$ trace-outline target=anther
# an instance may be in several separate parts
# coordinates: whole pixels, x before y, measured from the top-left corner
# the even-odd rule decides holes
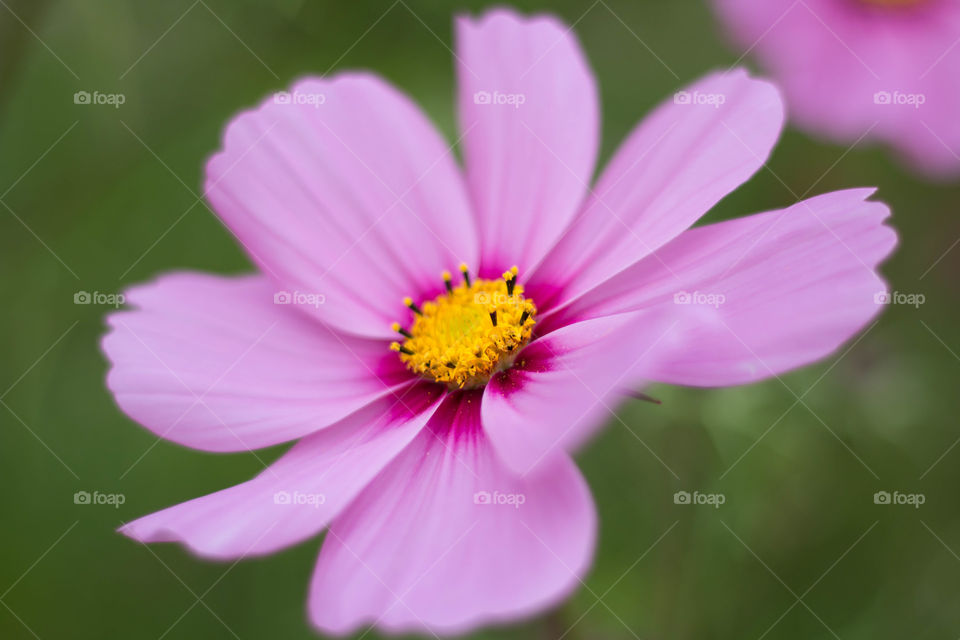
[[[407,297],[403,301],[405,305],[417,314],[422,316],[422,310],[413,302],[411,298]]]
[[[493,326],[496,327],[498,322],[496,309],[495,309],[490,312],[490,316]]]
[[[389,348],[393,351],[402,353],[408,355],[413,355],[414,352],[402,345],[397,342],[392,342]]]
[[[453,293],[452,281],[452,277],[449,271],[443,271],[442,276],[444,281],[445,287],[448,293]]]
[[[459,268],[463,276],[466,287],[470,287],[471,285],[468,267],[465,263],[461,263]]]
[[[514,288],[516,284],[517,280],[517,276],[518,270],[517,266],[513,266],[502,275],[506,283],[508,295],[513,295]]]
[[[399,323],[394,322],[392,325],[392,330],[399,333],[404,336],[408,338],[413,338],[412,334],[408,331],[402,328]]]
[[[529,316],[529,311],[525,310],[524,310],[521,316],[519,323],[520,327],[522,328],[525,322]]]
[[[633,391],[628,394],[633,398],[660,405],[662,402],[661,400],[654,398],[642,392],[638,391]]]

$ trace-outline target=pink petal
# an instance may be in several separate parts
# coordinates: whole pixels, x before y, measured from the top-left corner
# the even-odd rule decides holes
[[[368,406],[333,426],[303,439],[254,479],[239,485],[162,510],[125,525],[121,532],[141,542],[181,542],[199,555],[219,559],[234,558],[270,553],[304,540],[318,533],[416,436],[439,404],[439,391],[433,385],[412,388],[399,399],[386,398]]]
[[[480,392],[467,392],[450,396],[423,431],[333,524],[325,540],[312,582],[309,604],[312,621],[325,633],[345,634],[369,622],[388,631],[428,631],[434,633],[461,633],[479,625],[524,617],[557,603],[574,589],[589,565],[595,538],[595,512],[587,486],[572,462],[562,454],[523,479],[513,475],[500,463],[480,426]],[[482,504],[484,496],[487,491],[493,502],[513,495],[513,504]]]
[[[570,29],[551,16],[524,17],[508,9],[494,9],[475,20],[462,16],[456,22],[459,95],[459,112],[468,185],[479,223],[483,274],[495,277],[515,263],[525,272],[545,255],[579,208],[593,172],[599,140],[598,96],[593,76],[578,42]]]
[[[660,247],[693,224],[718,201],[750,177],[766,161],[780,133],[784,115],[779,93],[771,84],[751,78],[743,70],[709,75],[662,104],[633,131],[604,171],[583,212],[531,280],[531,286],[556,289],[566,285],[565,300],[590,289]]]
[[[213,451],[235,451],[253,449],[294,439],[334,423],[411,379],[385,342],[343,336],[284,305],[273,304],[275,288],[263,276],[220,277],[191,273],[169,275],[126,292],[127,302],[137,309],[110,314],[107,321],[111,328],[101,345],[112,365],[106,381],[123,411],[159,436],[186,446]]]
[[[370,75],[349,72],[329,79],[310,78],[295,84],[282,104],[271,98],[235,118],[226,130],[222,150],[208,161],[205,191],[212,205],[262,269],[289,290],[323,295],[326,301],[318,307],[294,305],[348,332],[391,338],[390,322],[408,317],[401,300],[408,295],[416,299],[442,290],[441,271],[454,270],[461,261],[476,265],[478,254],[475,225],[452,151],[414,103],[381,80]],[[312,98],[316,104],[302,103]]]
[[[615,415],[614,411],[624,392],[639,387],[645,371],[656,371],[659,352],[672,347],[676,321],[664,314],[632,313],[585,321],[561,328],[530,344],[519,356],[515,367],[495,377],[485,389],[482,410],[484,428],[504,463],[517,473],[524,474],[546,459],[557,449],[573,450],[600,426]]]
[[[673,358],[666,360],[654,379],[672,383],[703,386],[741,384],[761,379],[816,361],[832,353],[883,309],[875,297],[887,288],[874,269],[896,246],[896,234],[883,223],[890,211],[883,203],[864,201],[874,190],[860,189],[834,192],[808,199],[788,208],[693,229],[545,321],[560,325],[573,320],[639,309],[675,306],[676,294],[700,294],[701,308],[714,319],[700,324],[684,336],[685,347]]]

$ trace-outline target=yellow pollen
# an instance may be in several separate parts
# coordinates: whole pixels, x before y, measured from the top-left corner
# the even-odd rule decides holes
[[[402,343],[394,342],[390,347],[414,374],[445,384],[452,389],[483,387],[496,372],[509,368],[522,347],[529,342],[535,322],[536,305],[523,296],[523,287],[517,283],[517,267],[506,271],[501,280],[470,279],[466,265],[460,265],[464,280],[459,286],[453,287],[449,272],[442,273],[447,292],[418,306],[408,297],[403,302],[414,311],[412,326],[406,331],[396,322],[392,328],[407,338]]]

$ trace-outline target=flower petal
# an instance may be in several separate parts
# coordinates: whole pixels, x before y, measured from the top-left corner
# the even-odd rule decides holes
[[[784,116],[780,96],[772,84],[751,78],[743,70],[709,75],[662,104],[633,131],[604,171],[583,211],[531,280],[531,286],[555,290],[566,287],[562,298],[567,300],[590,289],[649,254],[688,228],[717,202],[751,176],[766,161],[780,133]]]
[[[129,290],[125,298],[138,309],[113,313],[107,318],[111,329],[101,344],[112,365],[106,381],[123,411],[159,436],[190,447],[213,451],[248,450],[284,442],[310,433],[342,419],[411,378],[384,342],[341,335],[285,305],[274,304],[275,287],[264,276],[222,277],[191,273],[164,276],[153,283]]]
[[[637,388],[644,378],[643,372],[655,370],[659,351],[669,349],[676,331],[677,320],[664,314],[632,313],[590,320],[567,326],[531,343],[518,357],[517,366],[498,375],[485,388],[482,409],[483,426],[504,463],[517,473],[526,474],[556,450],[573,450],[600,426],[615,415],[614,408],[625,392]]]
[[[508,9],[495,9],[476,20],[463,16],[456,22],[459,113],[468,186],[479,224],[483,276],[495,277],[515,263],[525,272],[538,262],[553,245],[579,207],[591,179],[599,141],[598,97],[594,78],[578,42],[567,27],[551,16],[524,17]]]
[[[442,288],[441,273],[464,261],[475,265],[478,256],[475,225],[452,151],[413,102],[381,80],[368,74],[350,73],[327,79],[303,79],[287,93],[265,101],[255,110],[242,113],[227,127],[222,150],[208,161],[205,191],[214,209],[263,269],[287,289],[324,295],[325,303],[317,308],[297,306],[348,332],[391,338],[390,322],[408,316],[401,299],[438,293]]]
[[[320,532],[418,433],[438,406],[440,397],[437,387],[421,385],[408,389],[399,399],[386,398],[368,406],[331,427],[301,440],[282,457],[251,481],[150,514],[123,526],[121,532],[141,542],[181,542],[201,556],[219,559],[236,558],[270,553],[304,540]]]
[[[683,338],[684,348],[655,374],[658,381],[699,386],[731,385],[759,380],[826,357],[868,323],[883,307],[878,301],[887,288],[874,269],[893,250],[897,235],[882,222],[890,213],[886,204],[864,200],[874,192],[868,188],[825,193],[787,208],[689,230],[654,254],[544,321],[561,325],[571,321],[639,309],[701,303],[713,320],[699,324]]]
[[[596,518],[588,488],[572,461],[563,454],[521,479],[502,466],[480,427],[480,392],[464,392],[449,397],[422,432],[334,523],[327,534],[312,582],[309,604],[312,621],[325,633],[345,634],[368,622],[392,632],[411,630],[458,634],[479,625],[527,616],[559,601],[575,587],[590,563],[595,536]]]

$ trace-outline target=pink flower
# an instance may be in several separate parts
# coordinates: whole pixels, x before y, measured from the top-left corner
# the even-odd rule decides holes
[[[804,129],[846,144],[867,140],[881,141],[896,148],[914,168],[935,177],[960,177],[960,51],[960,0],[713,0],[719,14],[744,52],[754,54],[784,89],[791,117]]]
[[[462,171],[444,140],[410,100],[376,76],[348,72],[329,79],[308,79],[234,119],[207,168],[206,195],[263,273],[235,278],[181,272],[128,292],[134,310],[112,314],[103,347],[112,365],[107,381],[123,411],[164,439],[211,452],[244,451],[298,439],[288,452],[251,481],[142,517],[121,530],[141,542],[181,542],[203,557],[222,559],[267,554],[327,531],[308,597],[311,621],[326,633],[347,633],[369,622],[389,631],[457,632],[533,614],[560,601],[575,589],[590,565],[597,524],[591,495],[569,454],[602,424],[623,394],[648,380],[707,386],[749,383],[828,356],[879,311],[874,295],[886,289],[874,269],[896,244],[885,204],[867,201],[871,188],[829,193],[777,211],[686,230],[762,165],[781,131],[783,113],[777,90],[741,71],[707,76],[686,91],[716,100],[668,100],[634,131],[590,190],[599,132],[598,98],[593,76],[576,41],[558,20],[497,11],[457,21],[458,103],[465,166]]]

